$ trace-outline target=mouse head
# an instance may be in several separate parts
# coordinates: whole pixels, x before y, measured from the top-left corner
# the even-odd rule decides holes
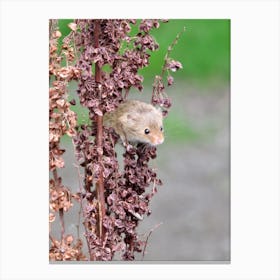
[[[126,115],[127,133],[128,140],[133,142],[148,143],[151,145],[157,145],[162,144],[164,140],[163,127],[163,118],[160,109],[157,109],[151,105],[142,108],[140,107],[132,113],[132,112]]]

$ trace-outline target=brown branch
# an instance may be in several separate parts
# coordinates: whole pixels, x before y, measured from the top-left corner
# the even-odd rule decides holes
[[[167,53],[165,54],[163,67],[162,68],[161,76],[163,79],[163,76],[166,70],[166,65],[168,62],[168,60],[170,56],[170,54],[174,47],[178,42],[178,41],[183,33],[186,31],[186,27],[184,27],[182,31],[177,34],[177,35],[171,44],[168,48]]]
[[[80,240],[80,221],[82,212],[84,213],[83,203],[82,198],[82,183],[81,178],[82,176],[80,172],[79,166],[77,160],[75,160],[76,162],[77,163],[73,165],[77,168],[77,169],[79,181],[79,188],[81,196],[80,201],[80,207],[78,215],[78,216],[77,235]],[[90,260],[95,260],[95,256],[91,251],[90,247],[89,240],[87,237],[86,240],[88,248],[88,253],[90,257]],[[86,235],[88,234],[88,230],[84,223],[83,222],[86,234]],[[75,147],[73,139],[72,138],[72,143],[75,151]]]
[[[63,209],[59,209],[59,214],[61,229],[61,242],[63,242],[64,238],[65,230],[64,217],[64,213]]]
[[[101,170],[99,176],[98,180],[96,184],[96,188],[98,204],[98,233],[99,237],[103,242],[105,234],[104,236],[105,231],[103,225],[103,219],[105,215],[105,206],[104,189],[103,166],[102,159],[103,161],[103,116],[97,115],[96,122],[97,120],[97,131],[96,140],[98,155],[98,162]],[[101,102],[101,68],[98,61],[95,64],[95,80],[98,85],[99,98]],[[101,29],[99,20],[95,20],[94,29],[94,47],[99,49],[99,38]],[[100,112],[102,107],[99,106]]]
[[[58,23],[58,20],[54,19],[50,19],[49,22],[49,41],[50,41],[52,34],[57,27]]]
[[[78,222],[76,228],[77,226],[77,235],[79,239],[80,237],[80,224],[82,209],[82,189],[81,174],[79,168],[79,167],[76,162],[76,164],[73,165],[76,167],[78,174],[79,183],[80,199],[80,208],[78,214]],[[72,142],[73,144],[73,141]]]
[[[77,234],[78,238],[81,239],[80,236],[80,225],[81,213],[83,209],[83,213],[84,213],[82,197],[82,191],[83,193],[82,186],[82,179],[81,181],[82,176],[79,167],[79,165],[76,158],[77,158],[75,153],[74,151],[75,157],[74,155],[75,161],[75,162],[74,166],[76,167],[78,175],[79,185],[79,190],[81,195],[80,202],[80,207],[78,215],[79,215],[78,217]],[[87,237],[86,240],[88,248],[88,252],[91,261],[95,260],[95,256],[91,251],[90,247],[89,240]],[[73,137],[72,139],[72,144],[75,152],[76,147],[74,143]],[[86,235],[88,234],[88,230],[84,223],[83,222],[84,226]]]
[[[54,247],[58,247],[57,246],[55,239],[50,235],[52,234],[49,234],[49,238],[51,241]]]
[[[80,172],[79,165],[77,161],[76,152],[75,154],[76,147],[74,143],[73,137],[72,139],[72,143],[74,151],[74,154],[75,164],[73,164],[76,169],[77,169],[79,184],[79,191],[81,196],[80,199],[80,207],[78,215],[77,233],[78,238],[80,239],[80,227],[81,213],[83,208],[82,195],[83,190],[82,187],[82,179],[81,181],[82,176]]]
[[[144,257],[146,250],[148,240],[151,235],[153,231],[161,225],[162,225],[162,221],[161,223],[157,224],[155,227],[151,229],[146,239],[145,244],[142,255],[142,259],[143,261]]]
[[[59,209],[59,214],[61,229],[61,242],[63,242],[65,231],[64,217],[64,213],[63,209]],[[59,180],[56,168],[54,171],[53,169],[53,178],[54,176],[55,187],[57,187],[59,183]]]
[[[124,100],[128,100],[127,99],[129,92],[129,90],[131,89],[127,88],[126,87],[125,92]]]

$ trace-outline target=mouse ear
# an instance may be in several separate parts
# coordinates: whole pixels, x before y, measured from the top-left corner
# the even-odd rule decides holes
[[[141,116],[142,115],[137,113],[131,114],[133,113],[128,113],[127,115],[127,119],[130,120],[135,121],[139,120],[139,119]]]
[[[162,108],[160,107],[158,107],[156,108],[159,113],[163,116],[164,116],[164,112]]]
[[[123,123],[123,124],[127,124],[129,126],[134,125],[136,120],[137,120],[137,117],[134,115],[130,113],[127,113],[125,114],[119,118],[119,121]]]

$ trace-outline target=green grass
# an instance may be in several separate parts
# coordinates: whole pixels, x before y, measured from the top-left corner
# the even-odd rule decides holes
[[[171,143],[186,142],[191,142],[197,140],[198,140],[204,136],[196,130],[196,129],[192,127],[190,123],[187,122],[185,118],[184,118],[180,115],[173,112],[168,115],[168,116],[164,121],[164,127],[166,140]]]
[[[180,61],[183,65],[183,69],[174,74],[175,79],[183,79],[189,82],[205,85],[213,80],[217,80],[223,83],[229,82],[230,76],[230,20],[206,20],[171,20],[168,23],[162,24],[160,28],[152,32],[160,46],[160,49],[152,54],[149,69],[144,69],[139,72],[145,76],[148,81],[156,74],[160,73],[163,63],[163,59],[168,47],[173,41],[178,33],[186,26],[186,30],[181,37],[171,53],[171,57]]]

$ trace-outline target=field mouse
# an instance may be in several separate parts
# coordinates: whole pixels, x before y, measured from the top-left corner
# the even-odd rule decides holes
[[[163,127],[163,117],[161,111],[150,104],[145,103],[137,100],[129,100],[120,104],[116,110],[112,112],[104,114],[104,124],[105,126],[114,128],[115,132],[119,135],[124,145],[128,142],[133,143],[147,143],[154,146],[157,145],[162,144],[164,140]]]

